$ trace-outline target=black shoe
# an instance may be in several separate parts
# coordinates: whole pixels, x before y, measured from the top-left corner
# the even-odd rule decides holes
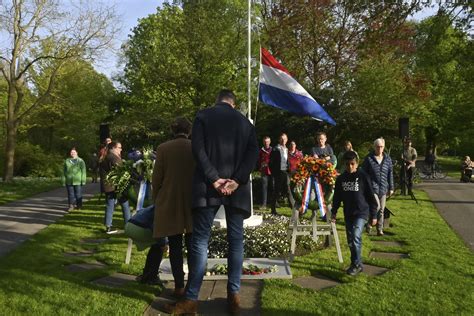
[[[153,285],[164,285],[158,276],[152,277],[145,277],[142,275],[136,277],[136,281],[142,284]]]
[[[357,266],[353,266],[351,265],[346,271],[347,274],[352,276],[356,276],[358,274],[363,271],[363,269],[361,265]]]
[[[278,215],[278,214],[275,209],[272,209],[271,211],[271,215]]]
[[[109,227],[106,227],[106,234],[114,234],[118,232],[119,231],[111,226],[107,226]]]

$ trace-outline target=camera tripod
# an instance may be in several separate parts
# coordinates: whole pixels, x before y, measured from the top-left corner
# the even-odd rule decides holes
[[[407,168],[406,163],[403,159],[402,161],[402,168],[400,176],[403,181],[404,182],[400,181],[400,187],[401,195],[406,195],[406,191],[404,190],[408,190],[408,195],[410,195],[412,200],[414,200],[418,205],[418,203],[417,199],[412,190],[409,186],[409,183],[407,175]],[[411,167],[414,168],[416,167]]]

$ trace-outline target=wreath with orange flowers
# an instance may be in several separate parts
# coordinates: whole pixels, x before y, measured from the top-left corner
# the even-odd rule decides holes
[[[334,164],[327,160],[313,157],[311,156],[305,156],[300,162],[297,166],[296,172],[292,175],[292,181],[300,185],[304,185],[307,179],[311,176],[315,176],[321,184],[331,186],[329,187],[334,187],[337,175],[338,175]]]

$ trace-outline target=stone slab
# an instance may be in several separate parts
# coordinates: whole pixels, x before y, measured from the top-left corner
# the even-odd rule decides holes
[[[268,279],[272,278],[281,279],[292,279],[291,269],[289,262],[285,259],[278,259],[256,258],[249,258],[244,260],[244,264],[253,264],[258,266],[264,268],[275,265],[278,267],[278,271],[273,273],[269,273],[257,275],[242,275],[241,279],[243,280]],[[160,269],[160,279],[163,281],[170,281],[174,280],[172,274],[169,259],[164,259],[161,264]],[[211,268],[216,264],[224,264],[228,262],[226,258],[221,259],[208,259],[208,267]],[[227,275],[212,275],[210,276],[205,276],[203,280],[227,280]],[[184,278],[187,279],[187,272]]]
[[[389,247],[401,247],[405,246],[405,243],[398,241],[386,241],[374,240],[376,241],[372,241],[372,243],[378,246]]]
[[[293,281],[293,283],[303,288],[309,289],[317,291],[318,290],[322,290],[328,288],[334,287],[340,284],[340,282],[334,280],[324,276],[320,275],[315,275],[317,276],[307,276],[295,278]]]
[[[382,267],[366,264],[363,265],[364,268],[363,273],[364,273],[370,276],[378,276],[383,274],[389,271],[389,269]]]
[[[406,258],[410,257],[409,256],[408,254],[402,253],[383,252],[371,252],[370,255],[370,257],[374,258],[385,259],[398,260]]]
[[[80,250],[82,251],[77,251],[65,252],[64,255],[68,257],[87,257],[91,256],[97,252],[94,250]]]
[[[81,272],[99,269],[106,267],[106,265],[102,263],[98,262],[94,262],[96,263],[86,263],[72,264],[67,266],[66,269],[70,272]]]
[[[106,239],[95,239],[89,238],[91,239],[81,239],[80,242],[82,244],[101,244],[107,241],[108,239],[104,238]]]
[[[227,280],[214,280],[212,281],[204,281],[202,285],[199,297],[198,315],[230,315],[227,311]],[[241,315],[261,315],[261,294],[263,287],[263,280],[242,280],[240,293],[241,297]],[[153,301],[149,307],[145,310],[144,315],[148,316],[165,315],[169,315],[162,311],[165,304],[176,302],[169,295],[173,287],[173,282],[168,282],[165,286],[165,291]]]
[[[120,287],[130,282],[135,281],[136,277],[135,275],[132,275],[120,273],[114,273],[112,275],[100,278],[96,280],[92,281],[92,283],[102,285],[113,287]]]

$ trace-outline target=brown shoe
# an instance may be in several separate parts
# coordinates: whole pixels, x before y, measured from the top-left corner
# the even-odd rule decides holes
[[[227,295],[227,300],[229,312],[233,315],[238,315],[240,312],[240,297],[238,293],[232,293]]]
[[[165,304],[164,307],[164,311],[170,314],[175,315],[197,315],[198,306],[198,302],[193,300],[185,299],[179,301],[175,304]]]
[[[175,288],[172,294],[172,296],[178,299],[184,298],[185,293],[185,289],[183,288]]]

